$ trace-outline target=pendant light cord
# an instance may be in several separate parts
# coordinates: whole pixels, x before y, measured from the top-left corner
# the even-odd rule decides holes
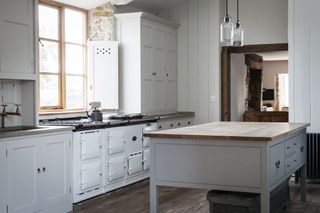
[[[237,0],[237,22],[239,22],[239,0]]]
[[[228,0],[226,0],[226,17],[228,17]]]

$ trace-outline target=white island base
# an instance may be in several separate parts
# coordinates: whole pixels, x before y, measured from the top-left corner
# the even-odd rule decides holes
[[[164,186],[196,188],[220,190],[240,192],[248,192],[260,194],[261,202],[261,213],[270,213],[270,192],[278,186],[295,172],[301,169],[301,201],[306,202],[306,171],[305,167],[306,159],[306,128],[307,124],[284,124],[266,124],[261,127],[261,124],[249,123],[214,123],[208,124],[146,134],[144,135],[151,138],[151,155],[152,157],[151,166],[150,191],[151,213],[158,213],[158,186]],[[221,134],[221,129],[226,129],[225,134]],[[245,130],[238,133],[244,125]],[[261,136],[257,136],[260,130]]]

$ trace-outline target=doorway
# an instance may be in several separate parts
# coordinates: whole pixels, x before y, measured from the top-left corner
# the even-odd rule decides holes
[[[234,75],[233,77],[231,71],[234,55],[250,55],[257,54],[267,55],[271,53],[288,51],[288,46],[287,42],[282,44],[268,44],[252,45],[248,45],[241,47],[222,47],[221,56],[221,80],[222,84],[221,91],[221,121],[232,121],[232,101],[237,101],[234,98],[234,94],[232,94],[234,90]],[[268,88],[265,88],[266,96],[272,89]],[[240,95],[244,96],[247,91],[242,90]],[[242,102],[241,108],[245,104],[245,100],[241,100]],[[262,101],[262,90],[261,92],[261,103]],[[262,109],[262,103],[261,106]],[[244,61],[244,56],[243,59]]]

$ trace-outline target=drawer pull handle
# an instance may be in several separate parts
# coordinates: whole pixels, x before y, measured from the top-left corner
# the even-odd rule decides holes
[[[302,146],[301,148],[300,146],[300,151],[303,152],[304,152],[304,146]]]
[[[297,143],[294,143],[294,145],[297,145]]]
[[[41,172],[41,169],[39,168],[38,167],[37,171],[40,175]]]
[[[288,169],[290,166],[291,165],[287,165]]]
[[[297,162],[297,160],[294,160],[294,162]]]
[[[162,126],[160,124],[159,129],[162,129]]]
[[[132,139],[132,141],[136,141],[137,139],[137,137],[135,135]]]
[[[290,149],[290,147],[287,147],[287,149]]]
[[[46,168],[44,166],[42,170],[44,174],[46,172]]]
[[[173,127],[173,124],[170,124],[170,127]]]
[[[275,164],[276,168],[280,168],[280,164],[281,162],[279,160],[275,162]]]
[[[188,124],[189,125],[192,123],[189,121]]]
[[[178,126],[181,126],[181,123],[178,123]]]

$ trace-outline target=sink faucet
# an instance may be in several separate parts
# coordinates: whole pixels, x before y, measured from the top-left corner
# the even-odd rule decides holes
[[[14,112],[7,112],[6,109],[7,105],[5,104],[0,105],[3,107],[2,113],[0,113],[1,119],[1,128],[5,128],[5,117],[7,117],[9,115],[21,116],[21,112],[20,111],[21,104],[15,104],[16,108],[16,111]]]

